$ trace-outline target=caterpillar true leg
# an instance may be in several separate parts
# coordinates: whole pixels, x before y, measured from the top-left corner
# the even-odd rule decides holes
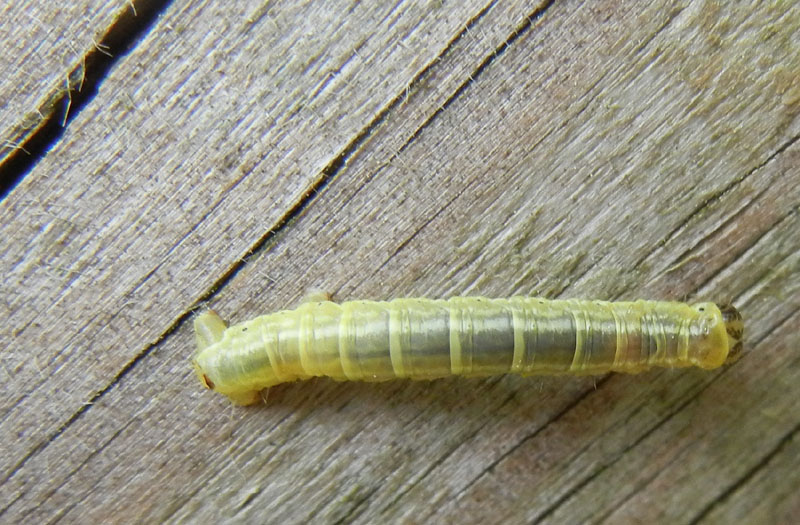
[[[211,310],[207,310],[196,317],[194,323],[196,343],[199,351],[222,341],[227,326],[220,316]],[[259,390],[250,391],[227,393],[227,395],[234,404],[241,405],[247,405],[259,402],[261,399]],[[196,374],[205,387],[212,390],[215,390],[215,385],[203,371],[196,361],[193,362]]]

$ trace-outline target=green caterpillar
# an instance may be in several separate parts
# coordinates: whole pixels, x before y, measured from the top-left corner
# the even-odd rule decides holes
[[[226,395],[237,405],[258,402],[260,390],[277,384],[322,375],[338,380],[384,381],[397,378],[430,379],[453,375],[480,376],[510,373],[525,375],[548,374],[600,374],[612,371],[635,373],[654,367],[679,367],[696,366],[711,369],[736,359],[742,351],[743,322],[740,313],[731,305],[647,301],[621,302],[570,300],[549,300],[525,297],[490,299],[478,297],[455,297],[448,300],[398,299],[386,302],[351,301],[338,304],[328,300],[308,301],[295,310],[282,311],[229,327],[212,310],[200,314],[194,321],[198,349],[192,361],[198,376],[206,387]]]

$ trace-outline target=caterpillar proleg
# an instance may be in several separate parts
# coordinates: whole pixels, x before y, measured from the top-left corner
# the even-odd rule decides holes
[[[610,371],[636,373],[655,367],[698,367],[711,369],[736,359],[742,351],[743,322],[740,313],[731,305],[719,306],[710,302],[693,304],[651,301],[619,302],[572,300],[549,300],[526,297],[491,299],[476,297],[456,297],[446,300],[408,298],[389,301],[351,301],[338,304],[328,300],[314,300],[300,305],[297,309],[281,311],[228,327],[216,313],[208,310],[195,318],[197,349],[193,362],[197,375],[206,387],[226,395],[236,404],[249,404],[259,401],[259,390],[285,382],[323,375],[338,380],[384,381],[397,378],[430,379],[452,375],[483,376],[510,373],[523,375],[552,374],[602,374]]]

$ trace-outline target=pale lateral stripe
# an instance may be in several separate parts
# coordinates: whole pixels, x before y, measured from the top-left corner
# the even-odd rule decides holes
[[[575,349],[573,361],[570,367],[570,371],[582,371],[584,367],[584,350],[585,340],[584,335],[586,331],[586,321],[582,309],[577,305],[573,305],[575,306],[569,310],[574,320],[575,326]],[[579,319],[579,313],[580,315],[581,319]]]
[[[361,378],[360,369],[353,355],[353,349],[348,340],[350,335],[350,330],[352,323],[352,305],[344,302],[341,306],[341,314],[339,324],[339,348],[340,360],[344,374],[348,380],[356,380]]]
[[[269,359],[272,370],[276,378],[281,381],[290,381],[294,379],[283,373],[280,366],[278,366],[279,362],[277,356],[277,349],[280,342],[278,331],[273,331],[267,330],[267,323],[259,323],[259,333],[261,337],[263,347]]]
[[[660,325],[655,318],[653,323],[654,327],[654,333],[656,341],[656,352],[655,354],[656,362],[661,362],[665,360],[667,349],[667,338],[664,330],[662,325]]]
[[[688,323],[685,319],[681,319],[678,331],[679,336],[678,345],[678,358],[683,361],[688,361],[689,357],[689,330]]]
[[[528,331],[527,338],[529,344],[532,340],[533,341],[531,346],[533,350],[527,365],[529,371],[538,365],[537,354],[539,349],[540,333],[540,323],[536,315],[527,315],[531,311],[526,309],[526,323],[529,323],[530,327],[525,327]],[[530,299],[525,299],[526,308],[530,308],[534,301]]]
[[[509,305],[512,313],[514,348],[511,368],[511,372],[519,373],[523,371],[524,360],[526,350],[525,345],[524,332],[526,320],[526,310],[513,302]]]
[[[642,318],[641,325],[642,329],[641,335],[642,339],[642,351],[647,351],[647,354],[644,359],[648,366],[652,366],[657,362],[656,357],[658,348],[656,343],[656,348],[653,349],[654,336],[652,331],[654,325],[652,317],[647,315]],[[644,341],[647,341],[647,346],[645,347]]]
[[[449,306],[449,336],[451,367],[451,373],[455,375],[461,375],[463,371],[463,358],[460,337],[461,315],[462,309],[456,305],[451,303]]]
[[[622,357],[627,351],[628,346],[627,329],[622,318],[618,316],[614,308],[609,308],[615,322],[616,338],[616,346],[613,367],[615,369],[619,369],[623,368],[623,364]]]
[[[306,374],[310,376],[318,375],[316,366],[311,357],[310,353],[313,346],[313,341],[314,319],[313,312],[311,310],[301,313],[299,328],[299,337],[298,346],[300,362],[301,366]]]
[[[403,320],[402,319],[402,308],[389,307],[390,321],[389,331],[390,343],[390,357],[395,376],[399,378],[406,377],[405,369],[403,361],[403,348],[401,336]]]

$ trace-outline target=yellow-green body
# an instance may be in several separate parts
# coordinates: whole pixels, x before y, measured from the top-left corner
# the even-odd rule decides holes
[[[600,374],[612,371],[635,373],[654,367],[719,367],[741,349],[742,319],[732,306],[722,310],[713,303],[693,304],[649,301],[617,302],[542,299],[525,297],[491,299],[476,297],[455,297],[448,300],[398,299],[386,302],[352,301],[339,304],[327,300],[304,303],[296,309],[278,312],[227,328],[214,312],[204,312],[195,321],[198,349],[193,361],[202,383],[241,404],[257,402],[259,390],[285,382],[323,375],[338,380],[384,381],[397,378],[430,379],[452,375],[485,376],[508,373],[526,375],[549,374]]]

